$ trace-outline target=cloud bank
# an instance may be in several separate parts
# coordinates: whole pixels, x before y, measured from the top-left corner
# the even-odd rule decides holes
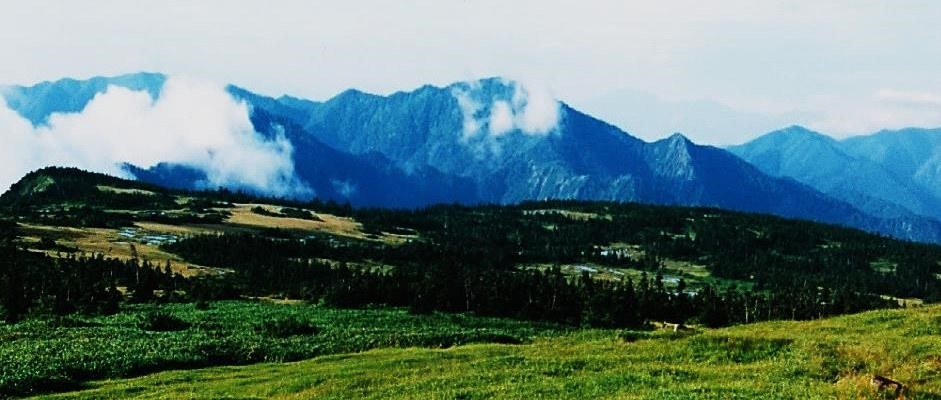
[[[223,87],[208,83],[171,78],[165,84],[158,98],[154,101],[149,94],[114,86],[97,95],[78,113],[58,113],[50,116],[48,124],[37,127],[11,109],[0,99],[0,130],[3,134],[3,145],[0,150],[0,187],[4,190],[27,172],[46,166],[72,166],[129,178],[122,165],[127,162],[147,169],[161,162],[184,165],[204,172],[206,177],[200,184],[207,188],[224,187],[254,191],[277,196],[302,197],[313,195],[313,191],[296,177],[292,160],[293,146],[277,128],[272,138],[266,138],[256,132],[249,118],[249,106],[233,99]]]

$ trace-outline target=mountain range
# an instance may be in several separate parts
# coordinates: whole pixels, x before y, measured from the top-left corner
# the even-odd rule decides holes
[[[309,186],[314,196],[360,206],[415,207],[439,203],[514,203],[527,200],[556,199],[609,200],[663,204],[705,206],[807,219],[849,226],[918,241],[941,242],[941,208],[937,207],[941,176],[941,156],[931,134],[905,136],[886,133],[873,136],[883,139],[836,141],[796,127],[777,132],[743,146],[725,149],[695,144],[679,133],[655,142],[645,142],[609,124],[515,82],[496,77],[442,87],[430,86],[384,96],[349,90],[321,103],[287,96],[272,98],[235,86],[227,86],[228,94],[248,105],[252,126],[265,138],[283,137],[292,145],[291,162],[299,181]],[[30,87],[12,86],[1,90],[9,107],[37,126],[46,122],[52,113],[79,112],[89,101],[112,85],[145,92],[157,99],[167,78],[161,74],[142,73],[110,78],[48,82]],[[206,175],[197,166],[168,162],[147,166],[125,165],[126,172],[143,181],[179,188],[196,188]],[[872,185],[857,185],[865,177]]]
[[[840,140],[800,127],[794,126],[778,131],[772,132],[740,146],[733,146],[728,149],[771,176],[793,178],[835,198],[840,199],[869,214],[890,217],[903,217],[915,215],[941,220],[941,133],[941,129],[906,129],[898,131],[883,131],[869,136],[858,136]]]

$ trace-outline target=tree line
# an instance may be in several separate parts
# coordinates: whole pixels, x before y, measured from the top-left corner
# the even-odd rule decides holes
[[[772,319],[805,319],[897,305],[879,295],[941,300],[941,284],[938,279],[941,247],[895,240],[841,227],[705,208],[662,207],[610,202],[547,201],[508,206],[473,206],[445,205],[416,210],[344,209],[362,223],[366,232],[410,235],[404,244],[275,230],[260,233],[194,236],[164,247],[196,264],[231,269],[234,273],[188,280],[165,268],[142,260],[116,260],[97,255],[72,255],[56,258],[24,250],[16,241],[16,224],[5,222],[0,227],[0,287],[3,317],[12,322],[31,312],[113,312],[121,301],[200,301],[243,296],[278,295],[345,307],[380,305],[407,307],[415,312],[463,312],[591,326],[640,327],[649,321],[696,322],[716,326]],[[692,290],[682,278],[676,286],[663,284],[664,260],[681,261],[705,266],[713,276],[747,284],[719,287],[706,285]],[[587,273],[575,277],[562,273],[561,265],[587,263],[645,271],[638,279],[601,280]],[[226,199],[207,197],[190,204],[195,208],[213,208],[244,195],[231,192]],[[632,254],[614,251],[617,243],[633,246]],[[300,210],[315,209],[316,204],[290,204]]]
[[[146,302],[159,300],[170,301],[190,289],[190,282],[170,270],[169,265],[157,266],[147,261],[107,258],[100,254],[92,255],[68,254],[63,257],[51,257],[41,253],[24,250],[16,241],[16,225],[0,220],[0,317],[8,323],[15,323],[31,313],[63,315],[79,312],[91,314],[112,314],[118,312],[121,301]]]
[[[483,315],[549,321],[567,324],[607,327],[642,327],[647,321],[696,322],[716,326],[773,319],[807,319],[897,305],[874,295],[842,287],[820,288],[809,280],[778,281],[776,285],[758,289],[705,287],[691,291],[682,278],[676,288],[664,286],[662,273],[653,267],[636,281],[629,279],[618,281],[596,279],[586,272],[577,277],[566,276],[558,266],[539,269],[519,269],[515,263],[526,259],[524,251],[500,251],[498,247],[477,247],[463,241],[447,247],[419,240],[400,246],[330,237],[297,239],[263,237],[258,235],[234,234],[198,236],[169,245],[165,248],[199,264],[233,269],[236,273],[232,276],[239,291],[254,295],[275,294],[343,307],[361,307],[375,304],[408,307],[415,312],[471,312]],[[393,267],[377,268],[368,266],[376,263]]]

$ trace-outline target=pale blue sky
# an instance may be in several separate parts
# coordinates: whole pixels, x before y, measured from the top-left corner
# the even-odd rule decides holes
[[[0,83],[28,84],[67,76],[79,78],[147,70],[199,79],[232,82],[266,94],[289,94],[322,100],[350,87],[380,93],[496,75],[509,77],[548,88],[555,96],[649,141],[680,130],[698,142],[729,145],[788,124],[801,124],[838,136],[909,126],[941,127],[941,1],[779,1],[775,0],[661,1],[503,1],[481,0],[363,1],[258,1],[120,0],[52,1],[32,0],[5,4],[0,15]]]

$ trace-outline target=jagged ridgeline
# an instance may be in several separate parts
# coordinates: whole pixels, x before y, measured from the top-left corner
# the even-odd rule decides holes
[[[174,148],[159,156],[140,158],[125,154],[107,154],[116,162],[127,162],[126,171],[143,181],[190,190],[223,186],[252,190],[263,195],[291,195],[303,199],[317,198],[364,207],[422,207],[444,203],[476,204],[481,203],[512,204],[530,200],[563,199],[633,202],[670,205],[704,206],[798,218],[853,227],[910,240],[941,243],[941,222],[924,195],[890,185],[876,197],[855,193],[845,185],[817,185],[810,181],[795,182],[756,163],[757,168],[725,150],[696,144],[679,134],[649,144],[548,95],[506,79],[490,78],[438,87],[429,85],[384,96],[349,90],[322,102],[284,96],[272,98],[230,85],[221,97],[246,114],[245,128],[257,132],[253,142],[231,148],[260,150],[262,155],[278,158],[278,163],[257,164],[239,174],[232,168],[248,164],[213,164],[225,155],[182,161]],[[135,99],[157,105],[187,97],[173,81],[160,74],[134,74],[117,77],[49,82],[30,87],[10,87],[4,94],[10,107],[35,126],[56,122],[50,115],[79,112],[98,95],[107,96],[108,87],[122,87],[139,92]],[[154,133],[134,129],[120,140],[154,140]],[[919,175],[933,183],[934,169],[928,169]],[[264,183],[241,178],[265,176]],[[817,170],[817,160],[804,167]],[[901,206],[885,201],[898,197]],[[839,172],[867,169],[835,168]],[[203,148],[191,154],[209,154]],[[229,160],[240,159],[236,153]]]

